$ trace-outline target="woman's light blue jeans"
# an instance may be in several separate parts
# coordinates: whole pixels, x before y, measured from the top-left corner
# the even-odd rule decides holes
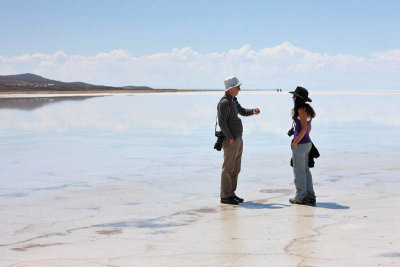
[[[298,144],[296,149],[292,149],[293,170],[295,179],[294,180],[295,185],[296,189],[296,194],[295,199],[298,201],[303,201],[307,197],[315,200],[316,196],[313,187],[312,176],[308,166],[309,155],[312,145],[311,141],[310,143]]]

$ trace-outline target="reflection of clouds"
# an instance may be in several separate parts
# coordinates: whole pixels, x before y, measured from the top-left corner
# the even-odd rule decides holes
[[[152,130],[193,133],[209,130],[212,135],[215,121],[217,103],[222,95],[222,91],[220,94],[213,93],[169,94],[145,94],[129,96],[116,96],[90,99],[78,102],[68,101],[42,107],[32,111],[12,110],[0,110],[1,118],[0,127],[1,131],[12,129],[31,131],[65,131],[77,129],[94,128],[103,131],[118,132],[133,131],[144,128]],[[399,113],[400,94],[377,94],[373,95],[363,94],[340,94],[316,93],[310,92],[313,99],[312,104],[316,110],[317,116],[315,123],[330,124],[337,124],[350,122],[359,123],[367,123],[388,126],[400,126],[400,122],[396,119]],[[290,113],[292,102],[290,95],[286,93],[278,93],[262,92],[256,93],[242,92],[238,99],[243,107],[250,108],[257,107],[261,108],[261,114],[250,118],[242,117],[245,132],[285,133],[291,125]]]
[[[396,119],[400,111],[400,93],[395,93],[389,94],[385,93],[381,94],[374,94],[370,93],[366,94],[326,94],[318,94],[313,97],[314,102],[313,106],[317,109],[318,122],[325,123],[352,123],[367,123],[386,126],[400,126],[400,122]]]
[[[155,95],[139,95],[130,97],[123,96],[107,97],[100,99],[94,99],[82,103],[66,102],[43,107],[30,112],[18,110],[1,110],[2,120],[0,123],[0,129],[7,129],[14,128],[23,130],[44,131],[48,130],[63,131],[71,129],[92,127],[101,130],[118,132],[122,131],[133,130],[139,127],[148,127],[158,129],[170,129],[174,131],[192,131],[202,126],[205,121],[203,117],[207,117],[207,108],[201,108],[201,106],[195,98],[191,97],[188,102],[184,96],[179,96],[177,101],[173,101],[176,96],[168,95],[163,96]]]

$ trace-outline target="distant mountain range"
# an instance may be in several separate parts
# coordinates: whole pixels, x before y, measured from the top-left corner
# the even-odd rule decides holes
[[[0,76],[0,92],[18,92],[53,91],[110,91],[133,90],[152,90],[152,88],[145,86],[134,86],[114,87],[110,86],[96,85],[80,82],[64,82],[48,79],[41,76],[29,73],[24,74]]]

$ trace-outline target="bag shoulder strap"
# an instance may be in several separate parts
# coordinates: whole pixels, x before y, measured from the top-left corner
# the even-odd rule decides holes
[[[228,99],[228,110],[227,119],[229,118],[231,110],[231,105]],[[215,132],[217,127],[218,121],[218,114],[216,117]],[[226,96],[222,97],[220,101],[225,98],[227,97],[224,97]]]
[[[224,96],[223,96],[220,101],[225,98],[226,99],[228,100],[228,112],[227,118],[229,118],[231,110],[231,101],[230,103],[229,99],[226,98],[228,97]],[[233,99],[232,100],[233,102]]]

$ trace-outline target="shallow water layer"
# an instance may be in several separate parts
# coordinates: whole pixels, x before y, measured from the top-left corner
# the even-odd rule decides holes
[[[290,163],[290,139],[285,133],[291,126],[290,111],[293,105],[289,94],[272,92],[243,92],[238,98],[243,107],[260,107],[261,115],[242,118],[244,126],[244,154],[237,192],[247,200],[241,207],[220,206],[219,201],[219,178],[223,153],[213,150],[216,105],[222,94],[215,92],[171,94],[144,94],[91,97],[0,99],[0,210],[0,264],[23,264],[24,260],[33,260],[32,265],[54,264],[67,265],[78,263],[129,265],[133,260],[139,264],[158,265],[168,255],[175,255],[177,261],[166,261],[171,266],[184,266],[197,259],[200,265],[242,265],[274,261],[276,266],[308,265],[346,264],[353,260],[345,248],[354,248],[370,239],[375,245],[362,250],[373,263],[390,263],[398,261],[398,224],[399,182],[397,178],[400,167],[400,124],[397,118],[400,110],[400,94],[396,92],[354,93],[310,92],[317,115],[313,122],[311,138],[322,154],[312,171],[318,200],[316,207],[293,207],[286,200],[295,193]],[[331,259],[329,252],[339,246],[337,259]],[[59,258],[52,252],[60,250],[70,256]],[[169,242],[175,242],[176,255],[168,248]],[[72,255],[77,246],[83,255],[78,258]],[[89,250],[88,241],[93,240],[96,251]],[[355,237],[364,228],[370,234]],[[126,252],[132,247],[137,249],[130,254]],[[395,204],[387,208],[388,200]],[[365,263],[360,257],[358,264]]]
[[[112,179],[139,181],[153,179],[162,183],[165,176],[178,175],[182,177],[188,175],[194,176],[200,171],[218,167],[213,163],[221,161],[221,153],[212,149],[215,139],[213,135],[216,111],[216,104],[221,96],[217,93],[190,93],[186,94],[151,94],[76,98],[28,99],[4,103],[0,107],[1,120],[0,124],[1,148],[1,183],[7,186],[3,190],[14,187],[23,190],[33,190],[55,188],[62,186],[78,185],[83,186],[92,183],[99,183]],[[400,101],[400,94],[355,95],[320,93],[313,96],[313,104],[318,116],[313,120],[312,139],[323,154],[332,153],[346,154],[354,152],[367,154],[382,150],[399,151],[400,143],[395,141],[400,135],[400,124],[397,119]],[[283,155],[290,157],[290,138],[285,134],[291,124],[290,118],[291,100],[289,94],[262,92],[242,92],[239,99],[243,107],[260,107],[261,115],[243,118],[244,126],[245,157],[258,156],[267,159]],[[186,171],[181,166],[193,165],[193,169]],[[15,193],[6,191],[2,195]]]

